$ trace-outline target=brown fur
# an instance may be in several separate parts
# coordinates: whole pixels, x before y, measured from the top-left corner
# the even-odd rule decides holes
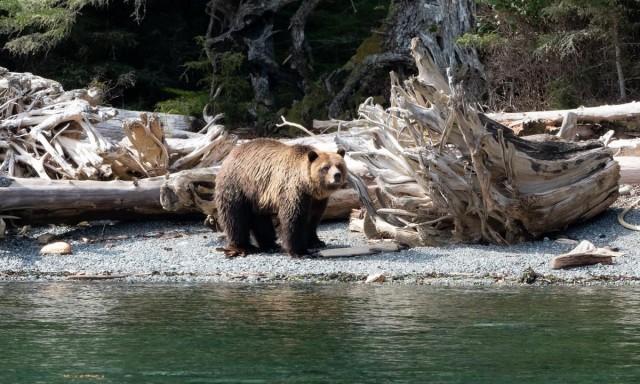
[[[257,139],[238,146],[227,157],[216,178],[215,195],[219,223],[225,232],[229,243],[225,251],[228,257],[243,255],[256,251],[250,240],[252,234],[260,251],[276,250],[276,234],[271,219],[271,214],[277,214],[280,222],[280,240],[285,251],[295,258],[309,253],[308,248],[325,245],[317,236],[317,227],[326,207],[329,196],[344,184],[347,174],[347,169],[343,158],[344,150],[339,150],[337,154],[318,151],[309,146],[303,145],[289,146],[272,139]]]

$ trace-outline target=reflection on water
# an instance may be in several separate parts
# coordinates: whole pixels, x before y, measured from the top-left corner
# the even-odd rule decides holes
[[[542,383],[635,382],[640,375],[640,308],[638,288],[518,287],[442,287],[375,285],[243,285],[233,284],[155,285],[63,283],[14,283],[0,283],[0,383],[50,383],[89,382],[128,383],[283,382],[368,382],[373,383],[396,382],[537,382]]]

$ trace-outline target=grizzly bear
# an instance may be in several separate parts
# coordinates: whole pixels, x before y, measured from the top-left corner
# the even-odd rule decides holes
[[[301,257],[309,254],[309,249],[326,245],[317,237],[317,227],[326,208],[329,196],[344,184],[348,172],[344,159],[345,149],[340,149],[335,153],[322,152],[306,145],[287,145],[273,139],[255,139],[233,149],[223,163],[216,177],[215,200],[218,213],[218,222],[226,234],[228,245],[224,250],[227,257],[243,256],[256,251],[275,251],[279,249],[276,243],[276,234],[271,215],[276,215],[280,222],[279,233],[282,247],[291,257]],[[257,244],[257,248],[251,244],[251,234]]]

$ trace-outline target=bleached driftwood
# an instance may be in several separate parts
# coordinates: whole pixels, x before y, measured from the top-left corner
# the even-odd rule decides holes
[[[621,169],[620,174],[621,176],[619,182],[625,184],[640,183],[640,157],[634,156],[619,156],[614,158],[618,163]]]
[[[397,243],[392,242],[390,243],[381,243],[362,246],[354,247],[324,249],[318,252],[318,256],[327,258],[348,257],[376,254],[382,252],[397,252],[406,248]]]
[[[574,182],[585,176],[585,183],[598,181],[596,173],[586,174],[585,169],[606,169],[610,176],[601,183],[603,189],[611,183],[612,165],[598,147],[591,144],[571,147],[563,161],[569,164],[564,175],[557,160],[539,160],[531,153],[541,148],[531,144],[524,145],[525,158],[513,157],[524,146],[512,138],[504,127],[490,125],[485,132],[477,127],[483,124],[462,104],[460,90],[447,91],[447,81],[421,69],[421,77],[406,83],[404,90],[394,78],[393,108],[386,111],[369,103],[362,106],[363,119],[345,125],[358,126],[348,140],[354,149],[353,156],[367,164],[367,170],[358,169],[358,162],[348,164],[357,179],[357,195],[369,197],[362,201],[370,214],[362,218],[362,229],[370,236],[389,236],[409,244],[437,244],[455,239],[469,241],[480,239],[508,241],[537,235],[542,219],[524,219],[517,215],[526,215],[526,208],[539,215],[551,214],[544,204],[556,204],[566,210],[570,202],[534,189],[541,179],[549,180],[549,188],[581,189],[583,184]],[[138,119],[124,120],[123,141],[114,142],[105,137],[96,126],[114,115],[113,110],[99,106],[103,95],[97,89],[64,92],[58,83],[29,74],[17,74],[0,68],[0,173],[19,181],[0,191],[12,198],[0,203],[0,218],[19,217],[22,223],[53,223],[105,218],[129,212],[134,215],[159,209],[161,183],[169,183],[173,176],[185,195],[174,210],[214,212],[215,208],[203,203],[209,199],[215,177],[211,175],[237,141],[212,119],[202,132],[185,134],[185,139],[166,138],[162,117],[144,114]],[[344,218],[358,205],[353,190],[343,190],[333,196],[325,218]],[[602,200],[587,200],[597,192],[591,191],[577,203],[587,206],[597,201],[589,215],[608,203],[614,195]],[[379,188],[373,195],[362,177],[369,172],[378,178]],[[180,169],[195,172],[196,178],[178,183]],[[530,173],[533,167],[522,175],[519,169],[533,163],[542,167]],[[546,150],[563,155],[567,148],[548,146]],[[321,147],[333,149],[336,144],[322,142]],[[525,226],[510,234],[511,226]],[[506,211],[516,209],[510,221]],[[90,182],[118,178],[115,182]],[[59,179],[75,179],[91,179],[71,182]],[[193,202],[195,196],[200,196],[199,206]],[[575,155],[584,149],[592,154]],[[39,177],[28,182],[22,177]],[[153,177],[172,174],[168,179]]]
[[[640,156],[640,139],[620,139],[611,141],[606,145],[614,150],[614,156]]]
[[[338,138],[341,144],[348,148],[352,157],[362,160],[377,180],[379,204],[375,205],[363,194],[359,195],[367,213],[364,222],[365,234],[388,237],[410,245],[434,245],[455,242],[486,242],[508,244],[535,238],[550,231],[565,229],[569,224],[591,218],[606,209],[618,196],[619,164],[612,159],[612,150],[605,148],[600,141],[571,143],[560,140],[533,142],[516,137],[511,130],[480,114],[465,102],[462,88],[452,84],[442,75],[428,52],[414,38],[412,50],[419,72],[418,76],[405,81],[403,85],[392,74],[391,107],[386,110],[368,101],[360,107],[360,115],[375,127],[351,130]]]
[[[367,122],[362,120],[353,120],[349,121],[341,120],[313,120],[313,130],[320,133],[324,133],[336,131],[344,131],[354,127],[361,127],[367,124]]]
[[[141,111],[134,111],[115,108],[115,116],[108,120],[95,124],[95,128],[104,136],[108,139],[114,142],[122,140],[125,136],[122,128],[125,121],[139,118],[140,115],[149,112]],[[164,127],[171,127],[166,131],[167,137],[177,137],[184,138],[184,136],[190,135],[194,130],[194,118],[187,116],[163,113],[156,113]]]
[[[96,89],[65,92],[57,82],[26,73],[15,73],[0,69],[0,175],[0,192],[4,198],[0,202],[0,225],[4,225],[3,219],[12,220],[14,224],[72,223],[86,220],[147,218],[167,213],[160,204],[161,188],[165,183],[175,185],[174,179],[183,180],[182,169],[203,176],[200,180],[181,183],[186,189],[180,193],[194,197],[193,191],[212,194],[216,168],[237,142],[237,138],[227,133],[222,125],[216,124],[219,116],[208,118],[208,124],[198,133],[184,132],[182,139],[167,137],[162,115],[142,113],[138,118],[122,119],[122,139],[117,143],[103,136],[97,125],[114,116],[114,109],[100,107],[101,93]],[[358,198],[353,190],[338,192],[331,201],[325,218],[347,218],[351,209],[359,207]],[[206,198],[184,206],[171,208],[171,212],[214,212],[205,204]],[[176,131],[169,127],[171,134]]]
[[[584,122],[588,122],[597,123],[605,121],[617,121],[634,119],[640,116],[640,103],[636,102],[624,103],[626,104],[600,106],[596,107],[583,107],[567,110],[543,111],[537,111],[506,113],[487,113],[488,118],[509,126],[519,124],[525,121],[542,121],[548,124],[560,124],[568,113],[574,113],[577,120]]]
[[[580,266],[598,264],[608,265],[613,264],[613,257],[619,257],[624,255],[624,253],[605,248],[598,248],[588,241],[582,240],[574,249],[567,253],[556,256],[551,261],[551,269],[557,269],[570,268]]]

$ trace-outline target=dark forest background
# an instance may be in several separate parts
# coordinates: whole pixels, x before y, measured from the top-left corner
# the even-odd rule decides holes
[[[417,34],[430,48],[441,51],[441,68],[451,66],[457,79],[465,82],[471,96],[484,110],[497,111],[560,109],[636,100],[640,91],[640,0],[461,0],[455,3],[449,0],[269,0],[261,1],[207,0],[89,0],[46,2],[37,6],[16,0],[0,1],[0,65],[14,72],[29,72],[59,81],[66,90],[97,85],[106,92],[108,104],[120,108],[202,116],[204,108],[208,114],[225,113],[224,124],[230,127],[250,126],[257,135],[287,134],[274,125],[280,116],[309,126],[313,119],[356,118],[358,104],[370,96],[383,105],[387,104],[390,70],[399,72],[401,79],[415,73],[409,50],[409,39]]]

